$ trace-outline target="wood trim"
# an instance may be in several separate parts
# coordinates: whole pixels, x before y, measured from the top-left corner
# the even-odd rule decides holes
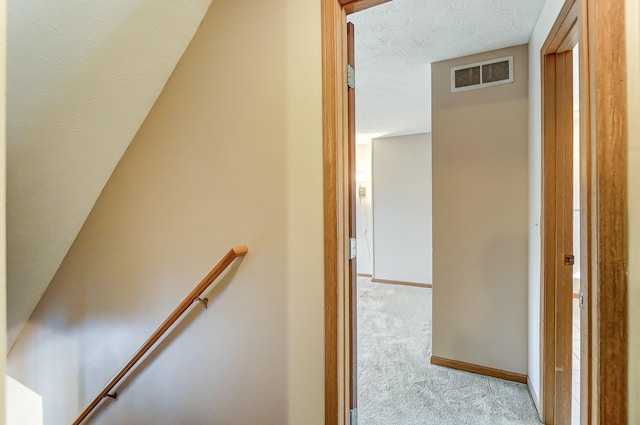
[[[527,375],[502,370],[484,366],[464,362],[445,358],[437,356],[431,356],[431,364],[483,375],[519,383],[523,384],[527,384]]]
[[[346,152],[347,175],[345,181],[347,185],[346,191],[348,195],[347,203],[348,207],[347,218],[348,233],[350,237],[356,238],[356,132],[355,112],[356,92],[355,87],[347,87],[347,124],[348,130]],[[350,363],[349,384],[350,400],[349,409],[357,408],[357,301],[358,297],[357,282],[357,267],[355,258],[348,261],[349,272],[347,279],[349,294],[348,312],[349,324],[349,355]],[[347,64],[356,70],[355,55],[355,25],[351,22],[347,22]]]
[[[572,245],[573,213],[572,187],[573,131],[573,80],[572,51],[565,51],[561,53],[550,53],[543,56],[544,77],[543,88],[544,93],[543,184],[543,222],[544,230],[542,243],[543,255],[543,281],[541,285],[544,296],[543,311],[543,386],[542,390],[543,414],[546,424],[561,424],[571,422],[572,360],[572,290],[573,286],[572,267],[563,264],[563,255],[575,252]]]
[[[582,355],[581,380],[583,387],[581,394],[581,415],[583,424],[627,424],[628,344],[627,266],[628,262],[627,189],[626,65],[624,7],[624,0],[580,0],[578,25],[581,54],[581,222],[582,279],[580,288],[585,294],[586,307],[581,314],[582,326]],[[558,42],[557,34],[546,43],[542,53],[552,53],[553,48],[563,49],[572,43]],[[548,424],[547,400],[545,376],[549,368],[545,366],[543,376],[543,412]],[[566,20],[569,11],[565,5],[558,21]],[[575,27],[556,23],[554,30]],[[550,340],[543,335],[543,347]],[[549,295],[545,291],[543,301]]]
[[[348,319],[350,294],[346,248],[349,212],[348,203],[348,168],[347,157],[348,111],[345,69],[347,61],[346,54],[346,15],[380,4],[388,0],[321,0],[323,131],[323,216],[324,221],[325,325],[325,425],[343,425],[347,423],[350,400],[350,365],[349,358],[350,324]]]
[[[556,84],[556,55],[542,55],[542,95],[543,112],[542,116],[543,126],[542,155],[542,199],[541,280],[541,360],[541,405],[544,424],[553,425],[554,411],[555,361],[555,309],[545,307],[555,305],[556,294],[555,290],[556,248],[555,240],[556,230],[555,213],[556,207],[556,151],[553,142],[556,133],[555,126],[556,104],[555,100]]]
[[[572,51],[565,50],[561,53],[549,52],[542,57],[544,79],[543,84],[544,109],[543,120],[543,226],[544,230],[542,243],[543,257],[543,280],[541,286],[544,295],[541,307],[543,311],[542,354],[543,369],[542,378],[542,406],[544,422],[548,424],[560,424],[569,423],[571,419],[572,359],[572,289],[573,285],[572,268],[563,264],[563,255],[573,253],[572,240],[572,218],[573,98],[572,94],[573,80]],[[558,40],[558,34],[550,34],[549,39]],[[573,27],[559,25],[569,32]],[[558,45],[566,44],[563,38]]]
[[[428,283],[420,283],[416,282],[400,281],[394,280],[380,279],[374,278],[373,277],[372,282],[388,284],[393,284],[406,286],[410,286],[428,288],[433,288],[432,284]]]
[[[572,342],[573,292],[573,267],[564,264],[563,259],[564,254],[573,254],[573,129],[574,125],[573,112],[573,70],[572,51],[566,50],[561,53],[556,53],[556,121],[556,136],[554,140],[556,147],[556,171],[558,179],[556,181],[556,194],[558,201],[555,220],[559,225],[556,229],[556,267],[555,290],[556,294],[555,305],[556,327],[554,334],[555,338],[555,369],[556,367],[554,414],[556,424],[567,424],[571,423],[572,391]]]
[[[542,416],[541,412],[539,399],[534,387],[528,375],[527,378],[527,385],[529,392],[531,398],[538,413],[539,418],[542,420]]]
[[[344,24],[346,15],[336,0],[322,0],[321,7],[323,106],[323,170],[324,262],[325,286],[324,290],[325,318],[325,425],[343,425],[345,421],[345,401],[343,393],[344,381],[344,347],[341,330],[344,319],[342,287],[344,287],[344,261],[339,260],[345,255],[344,246],[339,241],[341,237],[346,237],[344,229],[339,225],[340,218],[339,153],[346,132],[344,128],[345,120],[344,72],[337,71],[345,69],[345,60],[344,45],[345,29]]]
[[[346,14],[350,14],[358,12],[378,5],[386,3],[392,0],[339,0],[339,2],[344,9]]]
[[[541,271],[541,395],[539,409],[542,421],[549,425],[569,423],[571,419],[572,362],[572,349],[571,344],[573,284],[572,268],[563,264],[563,255],[574,252],[578,247],[572,247],[572,210],[573,84],[572,50],[580,37],[579,3],[575,0],[566,0],[541,50],[542,78],[543,131],[542,150],[542,212]],[[585,172],[581,170],[581,188],[585,183]]]
[[[579,23],[582,62],[589,65],[581,69],[582,105],[582,123],[588,143],[582,165],[586,171],[587,196],[583,197],[590,207],[583,212],[587,217],[582,232],[589,236],[582,241],[589,255],[586,280],[589,333],[588,344],[591,348],[590,371],[592,382],[589,397],[590,414],[588,420],[597,425],[600,417],[608,423],[626,424],[626,406],[628,358],[626,354],[627,338],[627,278],[625,274],[628,254],[624,241],[627,237],[626,210],[626,149],[625,71],[624,0],[582,0]],[[346,12],[337,0],[322,0],[324,169],[325,225],[325,302],[326,355],[325,374],[325,424],[344,423],[338,382],[344,382],[344,371],[339,368],[343,347],[339,346],[339,322],[344,302],[341,284],[344,248],[337,237],[343,234],[338,221],[339,208],[337,166],[339,139],[343,133],[340,110],[342,102],[336,79],[340,79],[344,63],[341,58],[342,26]],[[361,9],[352,0],[347,7],[353,12]],[[563,7],[564,18],[570,12]],[[568,48],[567,44],[559,43],[558,47]],[[364,0],[361,5],[369,4]]]
[[[590,171],[593,184],[591,225],[594,233],[590,256],[593,283],[591,303],[593,318],[593,389],[592,400],[597,403],[592,413],[595,424],[627,424],[628,400],[628,263],[627,140],[626,79],[625,0],[589,0],[587,4],[589,36],[591,140],[590,152],[591,158]]]
[[[628,163],[629,228],[629,316],[629,359],[640,359],[640,227],[637,222],[640,217],[640,154],[640,121],[636,119],[640,114],[640,56],[639,52],[640,40],[640,1],[634,0],[626,2],[627,68],[627,115],[629,119],[628,150],[629,154]],[[638,361],[629,360],[629,393],[628,397],[629,407],[629,424],[640,424],[640,366]]]
[[[589,170],[591,166],[591,139],[590,130],[591,126],[590,101],[590,88],[589,77],[591,73],[589,47],[588,0],[580,0],[579,17],[578,23],[579,27],[580,79],[579,83],[580,91],[580,207],[580,218],[581,224],[580,229],[581,275],[580,289],[585,294],[584,307],[581,311],[581,359],[580,372],[581,376],[580,417],[583,425],[590,425],[595,424],[592,413],[592,406],[598,405],[593,396],[593,363],[592,359],[593,347],[592,333],[593,325],[592,301],[594,292],[592,287],[593,277],[592,263],[590,259],[593,236],[591,207],[592,203],[590,199],[594,192],[593,187],[592,174]]]
[[[579,13],[577,0],[566,0],[541,49],[542,55],[554,53],[561,53],[565,51],[570,50],[575,46],[578,40],[578,19]]]
[[[371,278],[373,277],[372,274],[362,273],[358,273],[357,276],[362,277],[367,277]]]

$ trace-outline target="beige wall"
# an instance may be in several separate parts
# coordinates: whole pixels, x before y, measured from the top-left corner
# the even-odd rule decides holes
[[[433,239],[434,264],[433,321],[433,355],[523,374],[527,373],[527,212],[528,186],[527,151],[528,111],[528,60],[527,45],[432,64],[433,146]],[[514,83],[458,93],[450,93],[450,67],[510,55],[514,56]]]
[[[91,423],[176,424],[323,423],[323,338],[320,41],[319,2],[312,0],[215,0],[167,85],[112,176],[50,286],[7,359],[11,375],[43,396],[45,423],[69,423],[160,322],[232,245],[247,244],[251,250],[209,294],[210,304],[205,312],[198,304],[142,366],[119,389],[118,402],[107,401]]]
[[[630,284],[629,293],[629,333],[630,337],[629,352],[629,405],[630,409],[629,424],[640,424],[640,365],[638,361],[640,357],[640,122],[636,119],[640,114],[640,63],[640,0],[626,0],[627,24],[628,96],[629,148],[628,168],[629,172],[629,241],[630,245],[629,258],[629,280]]]
[[[373,231],[372,178],[372,144],[370,140],[367,144],[356,144],[356,153],[357,187],[363,186],[365,191],[365,196],[357,196],[356,209],[357,252],[357,273],[373,275],[373,243],[375,235]]]
[[[374,279],[432,284],[432,178],[431,133],[418,133],[409,135],[378,138],[372,140],[372,186],[374,237],[373,236],[374,254],[373,275]]]

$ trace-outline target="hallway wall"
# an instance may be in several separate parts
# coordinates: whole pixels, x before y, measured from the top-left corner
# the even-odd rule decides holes
[[[357,248],[358,252],[357,259],[357,274],[373,275],[373,242],[374,238],[373,227],[372,194],[373,196],[372,183],[372,143],[356,144],[356,187],[364,186],[365,195],[360,197],[357,193],[356,206],[356,218]]]
[[[528,61],[527,44],[432,64],[433,145],[433,355],[522,374],[527,374],[527,198]],[[505,57],[514,56],[514,83],[451,94],[451,67]]]
[[[110,179],[69,252],[8,357],[9,374],[43,396],[45,424],[70,423],[154,329],[232,245],[247,244],[251,250],[207,294],[210,300],[208,311],[197,303],[166,339],[118,389],[118,402],[104,401],[91,424],[251,424],[324,424],[324,359],[321,82],[320,3],[314,0],[222,0],[213,2],[184,56]]]
[[[374,139],[372,143],[373,187],[374,269],[373,278],[378,279],[427,284],[432,284],[432,178],[431,133],[419,133],[410,135]]]

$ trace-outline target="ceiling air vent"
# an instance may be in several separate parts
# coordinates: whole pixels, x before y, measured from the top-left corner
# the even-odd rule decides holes
[[[451,92],[457,92],[504,84],[513,82],[513,56],[512,56],[455,67],[451,69]]]

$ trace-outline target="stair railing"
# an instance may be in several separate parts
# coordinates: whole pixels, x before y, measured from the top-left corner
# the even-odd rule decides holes
[[[110,393],[113,389],[137,363],[154,345],[164,334],[182,315],[195,301],[201,302],[206,308],[208,299],[199,297],[225,269],[237,258],[245,255],[248,251],[248,246],[239,246],[231,249],[220,261],[184,299],[151,335],[129,360],[116,374],[87,407],[82,412],[72,424],[77,425],[81,423],[104,398],[117,398],[117,393]]]

